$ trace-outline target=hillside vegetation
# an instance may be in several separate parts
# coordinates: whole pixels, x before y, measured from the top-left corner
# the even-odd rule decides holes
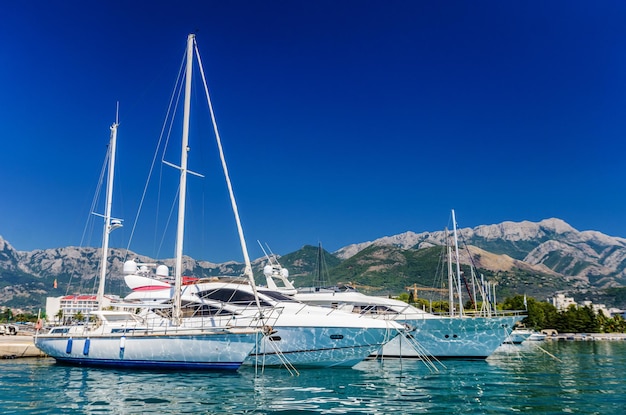
[[[498,300],[520,294],[543,300],[560,292],[574,297],[577,301],[588,300],[626,309],[626,239],[608,236],[595,231],[578,231],[560,219],[547,219],[540,222],[510,222],[459,229],[461,268],[465,275],[470,275],[470,264],[475,268],[476,275],[495,284]],[[397,295],[408,292],[408,286],[418,290],[418,296],[429,300],[447,296],[440,290],[448,288],[445,244],[449,243],[449,233],[445,231],[416,233],[409,231],[404,233],[346,246],[333,253],[324,251],[321,257],[317,247],[307,245],[296,251],[278,257],[279,262],[289,270],[291,278],[297,287],[320,285],[351,284],[365,292],[380,295]],[[97,248],[66,247],[28,252],[18,251],[0,237],[0,305],[35,311],[45,305],[45,297],[72,293],[89,293],[94,291],[99,256]],[[155,262],[150,258],[120,249],[110,249],[107,293],[122,296],[128,294],[121,271],[126,258],[135,258],[142,262]],[[184,274],[205,277],[223,275],[236,276],[242,274],[244,265],[236,262],[214,263],[184,257]],[[261,258],[252,262],[258,284],[266,284],[262,271],[267,259]],[[173,259],[163,261],[173,270]]]

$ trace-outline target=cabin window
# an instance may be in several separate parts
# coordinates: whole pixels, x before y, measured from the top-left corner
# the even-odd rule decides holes
[[[220,288],[222,289],[209,290],[198,292],[197,294],[200,298],[209,299],[242,306],[252,306],[256,305],[256,300],[253,294],[241,290],[237,290],[229,288]],[[270,306],[272,305],[260,299],[260,304],[263,306]]]
[[[275,291],[271,291],[261,290],[259,292],[275,300],[283,302],[298,302],[293,298],[283,294]]]
[[[182,308],[183,313],[183,317],[201,317],[216,316],[233,315],[234,313],[224,309],[205,304],[199,304],[189,303]]]

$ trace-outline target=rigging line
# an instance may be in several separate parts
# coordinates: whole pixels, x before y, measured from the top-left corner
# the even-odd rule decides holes
[[[147,191],[154,168],[164,134],[164,133],[171,111],[173,105],[175,93],[177,86],[180,82],[184,65],[184,55],[175,84],[169,102],[165,120],[164,120],[155,151],[144,188],[140,202],[130,234],[129,241],[127,245],[125,258],[127,259],[131,244],[138,222],[146,196]]]
[[[297,375],[295,376],[299,376],[300,374],[295,367],[282,352],[275,343],[269,339],[271,332],[268,334],[263,333],[263,338],[267,338],[267,341],[264,343],[269,343],[271,348],[274,350],[276,356],[277,356],[281,363],[292,376]],[[266,353],[264,348],[262,355],[262,359],[263,363],[262,365],[264,368],[265,357]],[[258,354],[257,357],[258,360]]]
[[[269,244],[266,243],[266,246],[269,252],[272,256],[276,262],[278,266],[282,266],[281,267],[283,266],[279,263],[277,255],[272,251],[269,245]]]
[[[469,298],[472,306],[475,305],[475,301],[473,297],[467,281],[467,278],[465,277],[465,273],[461,272],[459,277],[462,281]],[[472,264],[471,266],[473,266],[473,260],[471,253],[470,253],[468,249],[468,254],[470,261]],[[456,259],[459,263],[459,268],[460,266],[460,257],[457,255]],[[463,239],[463,235],[460,231],[456,233],[461,235],[461,239]],[[457,229],[458,227],[458,223],[454,225],[456,225]]]
[[[182,75],[179,74],[179,78],[176,85],[178,92],[172,111],[171,104],[166,117],[166,123],[169,119],[169,124],[168,129],[163,147],[159,172],[159,182],[157,188],[157,196],[156,211],[154,217],[154,232],[153,241],[157,240],[158,225],[161,207],[161,201],[163,185],[163,177],[164,171],[163,166],[170,164],[165,159],[165,154],[169,145],[169,141],[172,135],[172,131],[174,126],[174,119],[183,91]],[[166,231],[171,221],[173,211],[170,210],[170,213],[163,230],[161,241],[157,247],[155,255],[159,257],[164,242]],[[180,191],[180,185],[176,192],[176,196],[173,201],[173,205],[175,204],[178,199],[178,195]],[[183,69],[182,65],[180,69],[182,74]],[[160,149],[160,143],[157,149]],[[170,209],[176,208],[174,206]]]
[[[267,322],[262,326],[263,331],[262,332],[263,338],[268,340],[264,343],[269,343],[271,347],[282,364],[292,376],[294,375],[299,376],[300,374],[295,367],[278,347],[278,345],[273,342],[270,337],[273,333],[272,326],[267,324],[272,318],[274,322],[278,321],[278,316],[274,317],[273,318],[270,311],[270,315],[266,319]],[[266,355],[265,348],[263,348],[262,359],[264,369],[265,363],[264,365]],[[263,323],[263,315],[260,311],[259,315],[261,323]],[[257,351],[261,352],[260,351],[260,345],[261,344],[257,343]],[[256,365],[258,365],[258,354],[257,352],[256,361]]]
[[[94,222],[93,217],[100,195],[105,176],[110,155],[110,145],[107,143],[107,149],[102,166],[98,182],[94,194],[90,208],[81,237],[80,246],[84,247],[86,240],[90,240],[93,234]],[[74,275],[71,274],[66,287],[66,295],[68,295],[73,279]],[[81,278],[79,286],[79,291],[82,291],[83,281]],[[94,290],[97,278],[93,280],[92,290]],[[100,264],[97,270],[99,275],[99,270],[102,264]],[[87,238],[88,229],[90,236]]]
[[[234,195],[233,189],[225,159],[224,153],[211,100],[197,44],[194,39],[195,52],[202,79],[213,126],[214,132],[218,147],[223,170],[230,196],[232,208],[235,218],[240,240],[241,247],[245,263],[245,272],[249,279],[259,309],[260,311],[260,303],[252,270],[251,263],[249,256],[237,205]]]
[[[428,351],[425,347],[421,345],[415,337],[410,333],[415,331],[414,330],[408,331],[402,330],[396,327],[395,330],[398,333],[400,345],[400,358],[402,358],[402,354],[401,350],[402,346],[402,341],[406,340],[408,347],[413,349],[418,354],[419,358],[423,363],[431,372],[438,372],[437,364],[441,365],[443,368],[447,368],[440,360],[433,356]],[[381,360],[384,360],[384,355],[381,355]]]
[[[157,249],[157,257],[160,256],[160,252],[165,240],[166,234],[168,232],[166,232],[172,220],[173,214],[177,207],[177,202],[180,192],[180,187],[179,187],[176,194],[177,194],[172,203],[169,214],[167,218],[166,222],[160,242]]]
[[[461,239],[464,247],[467,252],[469,258],[471,263],[472,269],[472,274],[474,277],[474,270],[478,268],[477,267],[472,255],[469,249],[469,247],[462,233],[461,234]],[[485,296],[484,293],[479,289],[480,293],[484,300]],[[467,281],[466,283],[466,288],[468,291],[468,295],[469,293],[469,287],[467,287]],[[475,300],[473,298],[472,302],[475,304]],[[471,295],[470,293],[470,297],[471,299]]]
[[[444,281],[445,277],[446,251],[446,246],[442,245],[439,253],[437,257],[437,264],[435,272],[435,276],[433,279],[433,287],[445,287]],[[443,300],[443,294],[440,292],[436,292],[433,296],[431,293],[430,298],[432,299],[433,297],[441,301]]]
[[[86,232],[89,225],[92,221],[91,219],[96,209],[97,202],[98,202],[107,167],[110,154],[110,147],[107,143],[107,149],[101,171],[92,202],[88,216],[85,225],[81,239],[80,246],[82,247],[85,242]]]

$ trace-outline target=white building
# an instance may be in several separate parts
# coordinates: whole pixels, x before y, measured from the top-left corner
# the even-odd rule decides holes
[[[594,304],[590,301],[583,301],[583,306],[591,307],[596,314],[602,313],[607,317],[612,317],[612,313],[608,310],[604,304]]]
[[[596,314],[603,313],[606,317],[611,318],[615,315],[623,313],[625,311],[614,308],[607,309],[606,305],[602,304],[594,304],[590,301],[587,300],[582,303],[581,307],[590,307]],[[563,294],[557,294],[555,297],[547,299],[551,304],[556,307],[558,311],[565,311],[572,305],[579,307],[572,297],[567,297]]]
[[[572,297],[567,297],[566,298],[564,294],[558,294],[550,299],[549,298],[549,302],[559,311],[563,311],[568,309],[570,305],[578,306],[577,305],[577,304]]]
[[[46,300],[46,320],[51,323],[54,322],[59,322],[59,311],[62,311],[62,319],[67,319],[71,318],[80,312],[81,315],[85,317],[93,311],[98,310],[96,295],[87,295],[77,294],[58,297],[48,297]],[[112,300],[117,298],[113,296],[104,296],[103,301],[102,308],[108,308],[111,304]]]

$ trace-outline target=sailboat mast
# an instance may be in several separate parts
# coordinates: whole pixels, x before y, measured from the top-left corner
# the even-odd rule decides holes
[[[322,277],[322,246],[320,241],[318,244],[318,270],[317,268],[318,276],[317,274],[318,282],[318,287],[321,288],[323,284]]]
[[[458,247],[457,226],[455,216],[455,212],[452,208],[452,213],[453,231],[455,247],[456,268],[457,276],[459,304],[459,315],[461,316],[463,313],[462,292],[461,285],[460,261]]]
[[[107,271],[109,235],[112,230],[111,221],[112,202],[113,190],[114,171],[116,151],[117,130],[118,124],[116,115],[116,122],[111,125],[110,130],[111,130],[109,148],[109,157],[105,209],[103,232],[102,253],[99,284],[96,299],[99,309],[102,305],[104,296],[105,280]]]
[[[178,218],[176,246],[175,279],[175,285],[173,311],[173,319],[175,325],[180,325],[182,316],[181,308],[182,268],[183,242],[185,221],[186,187],[187,181],[188,145],[190,117],[191,95],[193,60],[193,43],[195,35],[190,33],[187,40],[186,61],[186,77],[184,107],[180,171]]]
[[[449,312],[451,317],[454,316],[454,297],[453,286],[454,288],[453,280],[452,257],[452,253],[450,244],[449,239],[449,234],[446,228],[447,261],[448,265],[448,275],[449,297]]]

